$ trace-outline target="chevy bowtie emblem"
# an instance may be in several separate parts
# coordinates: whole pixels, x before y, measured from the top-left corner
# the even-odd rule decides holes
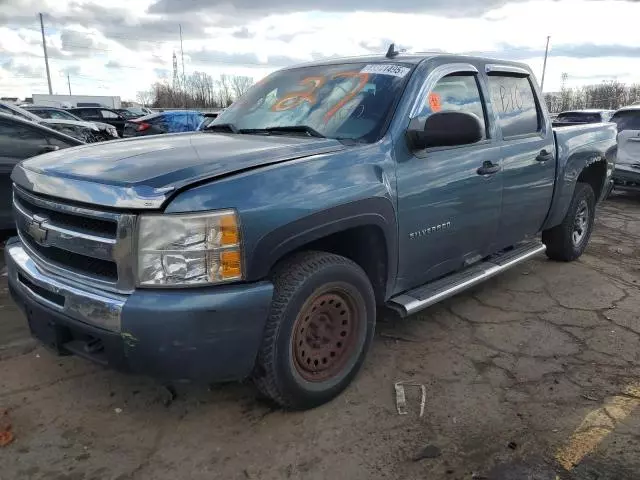
[[[34,216],[27,226],[27,232],[33,239],[36,243],[41,244],[45,242],[47,237],[48,231],[42,224],[48,219],[38,216]]]

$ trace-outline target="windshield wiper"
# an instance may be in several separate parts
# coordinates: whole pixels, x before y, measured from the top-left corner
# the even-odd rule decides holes
[[[323,138],[327,137],[312,127],[305,125],[292,125],[290,126],[276,126],[263,129],[268,132],[275,133],[304,133],[312,137]]]
[[[240,132],[234,124],[228,123],[220,123],[218,124],[210,124],[205,126],[203,130],[208,131],[218,131],[232,133],[236,134]]]

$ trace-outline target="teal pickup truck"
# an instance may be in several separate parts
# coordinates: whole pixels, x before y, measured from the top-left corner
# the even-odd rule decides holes
[[[19,234],[5,245],[11,295],[24,310],[33,335],[60,354],[74,354],[111,367],[173,381],[213,382],[251,378],[261,392],[286,408],[305,409],[324,403],[340,393],[355,378],[374,336],[377,306],[386,306],[406,317],[545,251],[552,260],[571,261],[581,256],[589,241],[597,203],[609,188],[616,154],[616,125],[607,122],[553,129],[534,76],[525,64],[445,54],[408,55],[390,50],[387,55],[339,59],[291,67],[267,76],[201,131],[124,140],[57,151],[26,160],[13,169],[13,207]]]

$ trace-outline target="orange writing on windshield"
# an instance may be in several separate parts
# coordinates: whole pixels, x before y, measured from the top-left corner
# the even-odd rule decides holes
[[[350,78],[359,79],[358,83],[354,85],[352,89],[345,94],[324,116],[324,123],[328,122],[334,115],[350,101],[365,87],[369,78],[369,73],[353,72],[344,72],[336,74],[332,77],[333,79],[342,78]]]
[[[313,76],[302,79],[299,84],[308,88],[305,90],[296,92],[292,92],[283,96],[271,109],[273,111],[283,111],[295,108],[306,102],[311,105],[315,104],[316,100],[315,92],[323,86],[326,80],[321,76]]]

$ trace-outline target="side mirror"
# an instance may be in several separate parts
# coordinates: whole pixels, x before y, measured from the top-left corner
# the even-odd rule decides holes
[[[40,154],[52,152],[59,150],[59,146],[55,145],[43,145],[39,151],[38,154]]]
[[[409,127],[407,131],[407,138],[410,148],[414,151],[432,147],[440,147],[465,145],[475,143],[481,140],[483,135],[481,123],[476,116],[468,113],[453,111],[439,112],[430,115],[426,120],[423,129]]]

